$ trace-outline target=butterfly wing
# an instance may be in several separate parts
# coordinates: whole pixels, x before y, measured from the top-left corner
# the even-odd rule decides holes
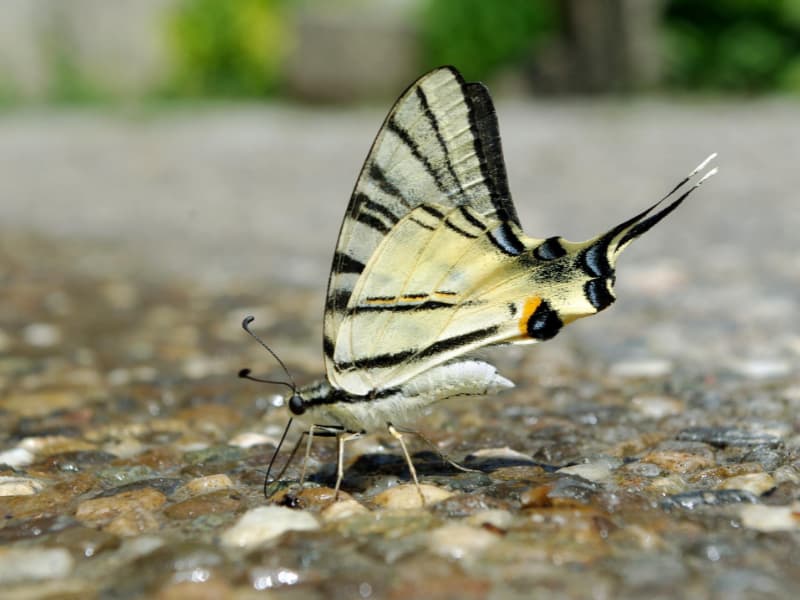
[[[577,244],[557,237],[537,239],[524,236],[509,194],[495,114],[488,92],[482,85],[465,83],[456,70],[447,66],[423,76],[400,97],[381,128],[363,168],[343,222],[329,280],[323,340],[327,378],[334,387],[360,397],[398,386],[430,368],[485,345],[501,343],[530,343],[552,338],[567,322],[599,312],[614,302],[615,262],[623,249],[677,208],[715,169],[709,172],[686,191],[681,190],[712,159],[712,155],[655,204],[598,237]],[[680,191],[680,195],[665,206],[657,208]]]
[[[397,223],[423,204],[434,204],[448,210],[466,204],[477,217],[500,218],[518,226],[518,219],[509,194],[496,119],[489,93],[482,84],[466,83],[453,67],[443,67],[426,74],[404,92],[389,113],[375,140],[358,179],[341,228],[328,285],[323,339],[326,369],[330,380],[335,383],[334,347],[338,342],[342,322],[346,317],[353,290],[374,252]]]

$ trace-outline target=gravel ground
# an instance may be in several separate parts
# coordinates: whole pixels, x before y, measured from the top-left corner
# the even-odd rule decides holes
[[[793,208],[800,179],[800,108],[787,101],[694,104],[653,100],[630,103],[501,103],[498,110],[513,191],[523,224],[531,235],[584,239],[605,230],[650,203],[710,152],[719,151],[720,174],[679,210],[627,251],[618,268],[618,302],[603,314],[571,326],[542,347],[500,348],[486,354],[518,387],[498,397],[449,402],[433,408],[417,426],[443,452],[479,472],[456,472],[420,441],[409,440],[428,503],[421,507],[396,443],[387,435],[371,435],[350,444],[341,501],[332,500],[334,448],[329,440],[317,440],[305,489],[283,485],[269,503],[260,495],[264,471],[287,415],[277,389],[235,379],[239,367],[278,377],[274,362],[238,328],[245,313],[303,382],[321,375],[321,305],[335,236],[355,176],[383,114],[379,111],[319,111],[308,109],[236,107],[139,114],[19,112],[0,116],[0,499],[4,519],[0,535],[0,582],[7,598],[245,597],[276,587],[287,597],[570,598],[793,598],[800,583],[800,337],[798,314],[800,212]],[[299,460],[287,471],[287,482],[299,477]]]

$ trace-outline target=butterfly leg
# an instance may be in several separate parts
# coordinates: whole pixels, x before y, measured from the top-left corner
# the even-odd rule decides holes
[[[422,502],[423,507],[425,504],[425,497],[420,487],[416,471],[403,438],[403,433],[397,429],[390,423],[387,423],[389,432],[400,444],[411,474],[413,480]]]
[[[453,467],[463,472],[482,473],[483,471],[466,467],[456,462],[450,458],[439,449],[436,444],[419,431],[400,429],[398,429],[399,433],[416,435],[437,454],[439,455],[441,459],[449,464]]]
[[[334,501],[338,501],[340,486],[343,479],[344,470],[343,466],[344,462],[344,444],[349,441],[359,438],[362,434],[358,432],[342,432],[337,435],[337,477],[335,487]]]

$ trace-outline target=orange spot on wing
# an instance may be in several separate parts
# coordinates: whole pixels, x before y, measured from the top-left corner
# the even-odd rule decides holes
[[[520,332],[527,337],[527,325],[530,318],[542,302],[541,298],[537,296],[534,296],[529,298],[525,301],[518,325]]]

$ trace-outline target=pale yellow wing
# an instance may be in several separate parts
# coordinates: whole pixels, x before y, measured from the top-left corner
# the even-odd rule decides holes
[[[375,140],[363,167],[342,224],[329,278],[324,325],[323,344],[327,374],[332,381],[337,378],[333,362],[334,346],[340,338],[339,329],[346,314],[353,290],[371,257],[391,229],[410,212],[424,203],[434,204],[447,210],[467,204],[478,217],[501,218],[518,225],[516,213],[510,198],[495,115],[488,92],[482,84],[466,83],[453,67],[443,67],[426,74],[404,92],[388,115]]]

